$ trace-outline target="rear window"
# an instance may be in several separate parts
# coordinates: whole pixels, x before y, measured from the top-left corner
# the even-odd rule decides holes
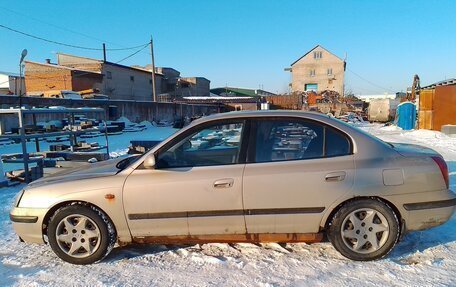
[[[325,156],[329,157],[346,155],[350,154],[351,150],[350,146],[350,142],[346,135],[345,135],[338,131],[332,128],[326,127],[325,140],[325,146],[326,144],[325,152]]]
[[[391,143],[387,142],[386,142],[375,136],[369,133],[358,127],[352,125],[346,122],[340,120],[336,118],[332,118],[340,123],[341,123],[350,128],[359,132],[375,141],[380,143],[389,147],[394,147]]]
[[[248,160],[259,163],[263,162],[301,160],[330,157],[349,155],[352,151],[351,142],[347,135],[336,129],[325,124],[309,120],[291,118],[276,118],[274,119],[262,119],[257,121],[254,127],[256,136],[256,140],[252,153],[254,157]]]

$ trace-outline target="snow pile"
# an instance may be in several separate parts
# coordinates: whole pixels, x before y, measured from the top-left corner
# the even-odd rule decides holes
[[[154,126],[152,125],[153,124],[148,121],[143,121],[139,123],[141,125],[145,125],[147,129],[148,128]]]
[[[403,130],[399,127],[395,125],[390,125],[388,126],[384,126],[380,128],[379,129],[379,130],[387,132],[396,131],[401,131]]]
[[[424,140],[435,139],[450,140],[454,139],[438,131],[437,131],[421,129],[419,130],[413,130],[405,134],[405,136],[407,136],[415,138]]]
[[[456,161],[456,138],[448,136],[438,131],[426,130],[416,130],[404,131],[398,127],[393,125],[389,126],[384,126],[381,124],[371,124],[364,126],[358,127],[376,136],[385,141],[395,143],[408,143],[417,144],[434,149],[441,154],[448,161]]]
[[[117,121],[120,122],[124,122],[126,125],[127,127],[127,125],[132,123],[128,118],[121,116],[123,117],[118,118]]]

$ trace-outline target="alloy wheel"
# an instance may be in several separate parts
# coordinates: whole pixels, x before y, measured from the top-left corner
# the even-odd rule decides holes
[[[387,220],[383,214],[376,210],[369,208],[365,208],[361,209],[358,209],[348,214],[345,218],[341,226],[341,233],[344,244],[351,250],[357,253],[365,254],[374,252],[381,248],[385,244],[388,239],[389,233],[389,225]]]
[[[93,220],[86,216],[78,214],[74,214],[65,217],[58,223],[55,236],[59,247],[63,252],[72,257],[79,258],[84,258],[89,256],[96,252],[100,245],[101,241],[101,235],[100,230],[96,223]]]

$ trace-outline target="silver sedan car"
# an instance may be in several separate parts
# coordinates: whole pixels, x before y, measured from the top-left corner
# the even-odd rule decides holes
[[[387,255],[406,231],[426,229],[442,224],[450,218],[455,210],[456,196],[449,188],[447,166],[441,155],[428,148],[412,145],[386,143],[358,129],[322,114],[286,111],[258,111],[219,114],[200,119],[170,137],[143,155],[93,164],[89,168],[77,169],[33,182],[18,194],[10,215],[15,230],[21,239],[27,242],[48,243],[59,258],[74,264],[89,264],[103,259],[116,244],[144,243],[275,242],[319,242],[326,236],[341,254],[353,260],[374,260]]]

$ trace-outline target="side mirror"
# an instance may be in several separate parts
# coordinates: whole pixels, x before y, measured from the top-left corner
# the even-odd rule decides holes
[[[190,140],[187,140],[183,145],[183,147],[182,145],[184,151],[189,149],[193,146],[192,145]]]
[[[147,156],[143,163],[144,168],[149,169],[154,169],[156,164],[155,157],[155,155],[153,154],[151,154]]]

